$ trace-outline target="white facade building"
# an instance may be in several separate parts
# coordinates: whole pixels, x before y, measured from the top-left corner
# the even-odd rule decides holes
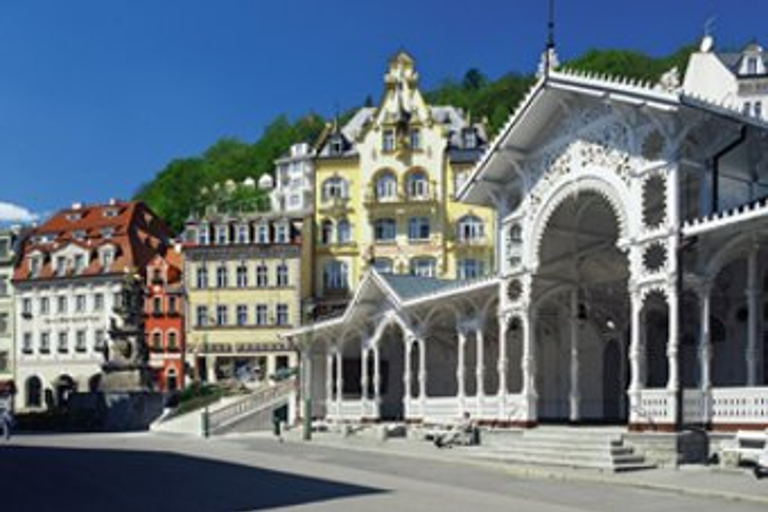
[[[18,229],[1,229],[0,234],[0,402],[6,388],[9,392],[13,389],[14,369],[14,309],[12,281],[17,241],[20,233]]]
[[[313,206],[314,176],[314,151],[309,143],[304,142],[291,145],[287,154],[275,161],[275,176],[270,197],[272,211],[294,214],[305,214],[312,211]]]
[[[343,315],[287,334],[302,350],[317,414],[332,420],[370,420],[447,421],[467,412],[483,423],[529,427],[552,421],[620,423],[636,430],[672,430],[683,422],[714,429],[768,428],[768,239],[768,123],[739,109],[689,93],[670,80],[656,86],[620,79],[551,71],[540,78],[486,152],[457,196],[466,203],[494,207],[499,214],[500,264],[495,277],[465,282],[367,273]]]

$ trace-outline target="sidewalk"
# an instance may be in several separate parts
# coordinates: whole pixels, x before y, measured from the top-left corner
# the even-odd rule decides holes
[[[657,491],[678,493],[696,496],[745,501],[768,505],[768,477],[759,480],[754,477],[750,468],[726,469],[715,466],[688,465],[677,468],[664,468],[620,473],[604,472],[595,470],[533,465],[522,465],[482,459],[482,450],[492,448],[476,447],[457,447],[449,449],[438,449],[428,442],[402,438],[395,438],[382,441],[370,434],[343,436],[339,433],[314,432],[310,443],[340,449],[363,451],[452,463],[466,464],[505,472],[516,477],[572,481],[628,486]],[[300,429],[292,429],[285,433],[285,442],[303,443]]]

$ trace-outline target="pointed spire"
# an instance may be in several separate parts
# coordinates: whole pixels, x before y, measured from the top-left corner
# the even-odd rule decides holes
[[[555,10],[554,0],[549,0],[549,13],[547,27],[547,39],[544,52],[542,53],[537,73],[537,77],[547,77],[552,70],[559,66],[559,60],[556,52],[555,37],[555,27],[554,16]]]

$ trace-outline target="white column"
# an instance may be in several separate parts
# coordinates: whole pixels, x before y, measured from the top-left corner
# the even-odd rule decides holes
[[[340,417],[342,411],[343,391],[343,373],[342,364],[343,360],[342,353],[342,348],[338,347],[335,353],[336,367],[336,400],[337,412]]]
[[[405,347],[404,354],[404,373],[403,377],[404,393],[404,409],[406,418],[408,417],[410,410],[410,403],[412,396],[412,369],[411,365],[412,343],[412,339],[411,335],[405,335],[404,343]]]
[[[368,411],[367,405],[368,403],[369,375],[368,369],[369,349],[363,346],[361,352],[361,377],[360,381],[361,385],[361,400],[363,408],[363,414],[366,415]]]
[[[571,292],[570,339],[570,392],[569,396],[570,408],[570,421],[574,422],[579,421],[580,417],[579,367],[579,330],[578,307],[578,297],[576,289]]]
[[[466,331],[462,325],[458,329],[458,348],[456,373],[457,385],[457,392],[460,412],[463,416],[465,405],[464,401],[466,396],[465,375],[465,350],[467,338]]]
[[[747,265],[748,277],[746,296],[748,308],[748,331],[746,352],[747,386],[752,387],[758,385],[758,363],[759,359],[758,348],[758,334],[760,310],[759,306],[760,298],[760,289],[758,283],[758,247],[755,245],[749,253]]]
[[[476,381],[476,416],[481,416],[483,408],[483,400],[485,396],[484,381],[485,372],[484,357],[484,336],[482,326],[482,321],[479,321],[475,329],[476,341],[476,369],[475,373]]]
[[[666,388],[667,392],[667,402],[669,405],[667,409],[667,421],[675,422],[678,416],[678,408],[682,408],[683,404],[678,402],[677,397],[677,393],[681,386],[679,371],[679,365],[678,358],[680,357],[679,344],[680,339],[679,334],[679,297],[675,284],[668,286],[668,343],[667,350],[668,380]]]
[[[374,366],[374,400],[376,408],[376,416],[379,417],[380,413],[381,392],[380,390],[381,386],[380,363],[380,352],[379,348],[378,343],[373,346]]]
[[[327,410],[330,410],[330,405],[334,402],[333,381],[333,369],[334,355],[329,346],[326,353],[326,377],[325,381],[326,397],[326,406]]]
[[[529,308],[522,317],[521,320],[523,331],[523,347],[521,364],[523,376],[522,394],[527,408],[526,416],[528,421],[535,422],[537,418],[537,399],[535,367],[535,341],[533,333],[535,318],[530,305]]]
[[[631,335],[629,352],[630,370],[630,380],[628,392],[628,396],[630,405],[630,422],[636,422],[639,418],[638,412],[641,405],[641,396],[644,385],[643,375],[645,362],[643,358],[642,339],[642,311],[643,305],[641,293],[633,291],[630,298],[631,302],[631,315],[630,319]]]
[[[699,384],[702,397],[702,420],[706,425],[711,419],[710,401],[711,383],[711,361],[712,357],[711,346],[710,321],[710,288],[707,286],[699,290],[700,312],[699,355],[700,377]]]
[[[427,382],[426,357],[426,344],[423,338],[420,337],[415,340],[419,346],[419,372],[418,376],[419,384],[419,397],[422,404],[422,411],[424,406],[424,402],[426,398],[427,390],[426,392]]]
[[[498,317],[498,341],[499,345],[498,360],[498,365],[497,370],[499,378],[498,398],[499,400],[499,417],[503,419],[507,417],[506,410],[506,399],[508,386],[507,381],[507,369],[508,365],[507,352],[507,332],[509,320],[508,315],[502,315]]]

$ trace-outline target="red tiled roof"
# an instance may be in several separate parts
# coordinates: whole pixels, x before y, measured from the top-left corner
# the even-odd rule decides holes
[[[88,261],[79,276],[122,273],[127,269],[136,269],[143,274],[147,263],[167,242],[171,234],[167,225],[142,202],[125,202],[115,201],[108,204],[94,205],[78,205],[59,211],[30,233],[23,244],[22,252],[14,272],[14,282],[56,278],[54,253],[71,244],[88,251]],[[98,249],[107,245],[116,247],[114,259],[109,268],[102,268],[98,255]],[[30,275],[30,260],[27,256],[36,250],[46,255],[36,277]],[[73,277],[72,271],[62,277]]]

